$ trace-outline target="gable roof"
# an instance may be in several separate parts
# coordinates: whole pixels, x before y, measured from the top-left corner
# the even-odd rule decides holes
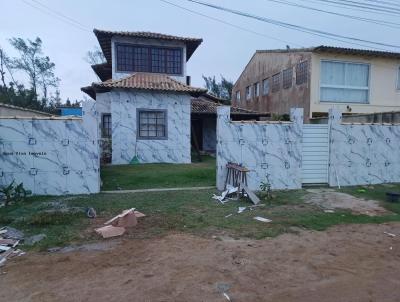
[[[186,93],[194,96],[198,96],[206,92],[207,90],[202,88],[198,88],[186,85],[164,74],[146,73],[138,72],[118,80],[108,80],[104,82],[94,83],[90,86],[81,88],[81,90],[95,99],[95,92],[106,92],[116,88],[123,89],[132,89],[156,91]]]
[[[182,37],[157,33],[149,32],[145,32],[111,31],[95,29],[93,31],[97,38],[104,55],[108,63],[111,63],[112,60],[111,55],[111,39],[113,36],[132,37],[137,38],[154,39],[170,41],[176,41],[185,42],[187,50],[186,53],[186,60],[188,61],[196,49],[201,44],[203,40],[200,38],[196,38]]]
[[[349,55],[353,55],[375,57],[379,57],[396,59],[400,59],[400,53],[398,52],[380,51],[376,50],[360,49],[349,48],[322,45],[318,46],[312,47],[307,48],[279,49],[256,50],[256,53],[287,53],[302,52],[325,53],[344,54]]]

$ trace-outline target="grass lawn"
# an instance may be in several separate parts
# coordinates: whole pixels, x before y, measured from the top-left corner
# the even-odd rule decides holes
[[[216,178],[216,173],[215,158],[208,156],[202,156],[202,162],[187,164],[150,164],[122,165],[105,166],[101,168],[102,190],[120,190],[137,189],[160,188],[183,187],[215,186]]]
[[[93,229],[124,209],[134,207],[148,215],[140,220],[138,226],[131,229],[126,236],[134,238],[147,238],[155,236],[161,236],[169,232],[187,232],[201,236],[226,235],[236,238],[241,238],[245,237],[258,239],[276,236],[285,232],[294,232],[296,227],[317,230],[323,230],[336,224],[359,223],[381,223],[391,221],[400,221],[400,207],[383,202],[383,205],[394,212],[390,215],[375,217],[371,217],[363,215],[354,215],[347,211],[336,211],[332,213],[325,213],[320,208],[304,203],[303,196],[307,194],[305,190],[291,191],[280,191],[274,192],[275,198],[268,201],[262,198],[263,206],[237,214],[238,206],[248,206],[252,203],[245,201],[231,201],[222,205],[210,198],[215,190],[201,190],[197,191],[156,192],[129,194],[99,194],[87,196],[63,197],[31,197],[24,202],[6,207],[0,208],[0,226],[8,225],[24,231],[27,236],[43,233],[48,237],[32,248],[40,250],[52,247],[98,240],[99,236],[93,233]],[[85,217],[84,212],[64,212],[59,210],[67,207],[74,207],[78,208],[93,207],[97,210],[98,217],[95,221]],[[376,194],[377,198],[382,197],[373,190],[385,191],[379,186],[374,186],[365,197],[370,198]],[[254,220],[255,215],[272,219],[272,223],[265,223]],[[357,188],[346,188],[349,192],[356,194]],[[234,214],[229,217],[224,217],[230,214]]]

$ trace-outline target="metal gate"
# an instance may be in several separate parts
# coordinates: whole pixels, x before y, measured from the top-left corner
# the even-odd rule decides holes
[[[328,173],[329,151],[329,133],[327,124],[304,124],[303,127],[302,161],[302,184],[317,184],[328,183]]]

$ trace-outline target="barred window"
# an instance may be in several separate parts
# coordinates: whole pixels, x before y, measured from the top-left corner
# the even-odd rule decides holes
[[[246,100],[250,100],[251,98],[251,91],[250,86],[247,86],[246,89]]]
[[[181,48],[168,48],[144,46],[117,44],[116,48],[117,56],[117,71],[128,72],[150,72],[157,73],[178,74],[182,74],[183,57]]]
[[[308,61],[304,61],[297,64],[296,69],[296,84],[299,85],[306,83],[307,83],[308,79]]]
[[[269,94],[270,86],[269,79],[264,79],[263,82],[263,95],[267,95]]]
[[[254,97],[258,97],[259,95],[259,83],[255,83],[253,86],[255,87],[253,89]]]
[[[236,100],[239,101],[240,101],[240,97],[241,97],[240,91],[237,91],[236,94]]]
[[[281,82],[281,75],[282,74],[278,73],[272,76],[272,85],[271,90],[272,92],[276,92],[280,90]]]
[[[112,133],[112,129],[111,114],[103,114],[102,117],[102,137],[107,138],[111,137]]]
[[[293,69],[292,68],[288,68],[290,69],[283,70],[283,89],[287,89],[292,87],[292,86]]]
[[[138,112],[138,139],[167,139],[167,110],[143,110],[139,109]]]

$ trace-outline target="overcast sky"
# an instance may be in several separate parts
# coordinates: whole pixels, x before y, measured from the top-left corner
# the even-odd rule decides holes
[[[235,81],[256,49],[285,48],[287,44],[293,47],[324,45],[358,47],[352,45],[283,28],[209,8],[183,0],[169,0],[169,1],[197,12],[260,33],[265,36],[256,35],[178,8],[157,0],[79,0],[60,1],[40,0],[0,0],[1,23],[0,30],[0,44],[10,56],[14,54],[8,42],[10,37],[34,38],[38,36],[42,39],[44,51],[56,65],[56,74],[61,80],[60,87],[62,99],[82,99],[80,88],[97,80],[89,65],[84,60],[85,53],[98,44],[93,32],[93,28],[112,30],[137,31],[149,31],[169,34],[203,38],[203,42],[188,62],[188,74],[192,76],[192,86],[203,86],[202,75],[223,75],[227,78]],[[204,1],[290,23],[344,35],[393,44],[400,44],[400,30],[289,6],[267,0],[204,0]],[[327,6],[314,0],[289,0],[297,3],[322,9],[371,18],[400,22],[400,17],[379,15]],[[81,23],[83,28],[72,25],[53,12],[48,11],[37,3],[42,3],[53,10]],[[272,38],[284,40],[279,41]]]

